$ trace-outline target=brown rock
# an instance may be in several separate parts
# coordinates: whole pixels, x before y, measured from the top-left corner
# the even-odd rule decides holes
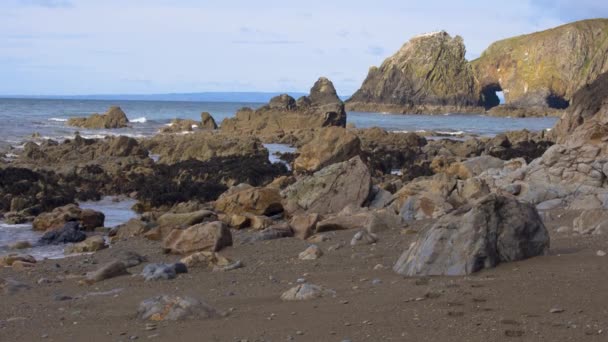
[[[297,215],[293,216],[290,222],[290,226],[291,226],[294,232],[294,237],[304,240],[312,236],[316,228],[317,223],[320,219],[319,215],[315,213],[311,213],[313,214]]]
[[[270,216],[279,213],[283,211],[283,207],[281,203],[282,198],[278,189],[274,188],[248,188],[240,191],[229,190],[227,193],[221,195],[215,203],[215,210],[230,214],[243,214],[266,215]]]
[[[107,248],[104,238],[98,235],[96,236],[92,236],[81,242],[72,245],[65,248],[65,254],[83,253],[94,252]]]
[[[183,230],[179,229],[174,229],[163,241],[161,246],[165,252],[177,254],[186,254],[201,251],[210,251],[215,252],[220,250],[225,247],[232,245],[232,236],[230,231],[223,222],[219,221],[209,223],[199,224]]]
[[[217,124],[215,120],[211,115],[211,114],[207,112],[203,112],[202,114],[201,112],[201,123],[200,128],[203,129],[209,129],[213,130],[218,128]]]
[[[128,126],[129,121],[126,115],[120,107],[112,106],[106,113],[102,114],[94,114],[87,118],[70,118],[67,123],[71,126],[74,126],[92,129],[108,129],[123,128]]]
[[[312,172],[317,171],[329,165],[351,159],[361,153],[361,143],[357,135],[341,127],[328,127],[320,130],[313,140],[301,147],[299,151],[299,155],[294,162],[294,170],[302,172]]]

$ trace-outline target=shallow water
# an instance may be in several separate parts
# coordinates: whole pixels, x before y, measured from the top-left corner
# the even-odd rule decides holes
[[[289,145],[285,144],[264,144],[264,146],[269,152],[269,160],[272,164],[277,162],[285,164],[288,168],[289,170],[290,166],[287,162],[278,158],[280,157],[274,154],[276,153],[281,153],[279,154],[288,153],[293,153],[297,151],[297,149]]]
[[[111,135],[126,135],[136,137],[143,137],[155,134],[174,118],[200,120],[200,113],[204,111],[210,112],[219,124],[224,119],[233,116],[239,108],[246,107],[257,108],[264,104],[259,103],[183,102],[160,101],[91,100],[0,99],[0,148],[3,143],[18,145],[24,140],[31,137],[33,133],[38,133],[41,137],[57,139],[72,138],[77,130],[82,136],[90,138]],[[509,130],[518,130],[526,128],[530,130],[539,130],[551,128],[558,118],[498,118],[476,114],[464,115],[460,114],[440,115],[402,115],[375,113],[349,112],[347,121],[359,128],[380,127],[390,131],[438,131],[446,133],[465,133],[491,136]],[[66,126],[66,120],[71,117],[88,116],[94,113],[104,113],[111,105],[118,105],[124,110],[131,122],[131,127],[113,130],[89,130]]]
[[[9,225],[0,221],[0,255],[15,252],[29,254],[40,260],[46,258],[52,259],[63,258],[65,245],[39,246],[32,248],[17,251],[13,251],[8,248],[9,245],[18,241],[27,241],[34,245],[40,238],[43,234],[42,232],[34,231],[31,224]],[[100,211],[105,214],[105,227],[114,227],[123,223],[138,215],[130,209],[137,201],[130,199],[121,199],[121,201],[117,201],[112,197],[106,197],[100,201],[94,202],[86,202],[80,203],[80,208],[88,208]]]

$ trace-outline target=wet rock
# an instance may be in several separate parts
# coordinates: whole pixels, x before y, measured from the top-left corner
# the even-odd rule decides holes
[[[106,113],[102,114],[94,114],[87,118],[70,118],[67,123],[68,125],[73,126],[91,129],[110,129],[123,128],[128,126],[129,121],[126,115],[120,107],[112,106]]]
[[[327,296],[335,296],[335,291],[317,285],[306,283],[295,286],[288,290],[281,295],[281,300],[286,301],[299,301],[310,300]]]
[[[78,222],[74,221],[66,222],[62,229],[51,230],[47,232],[39,239],[38,244],[45,245],[51,245],[67,243],[75,243],[83,241],[87,238],[87,235],[82,231]]]
[[[181,119],[177,118],[172,120],[169,125],[161,128],[160,133],[173,133],[192,132],[194,128],[198,127],[199,123],[193,120],[187,119]]]
[[[271,216],[283,212],[282,198],[278,189],[274,188],[261,188],[245,187],[241,189],[229,190],[220,196],[215,203],[215,210],[229,214],[247,214]]]
[[[95,252],[107,248],[107,246],[105,243],[105,239],[101,236],[92,236],[88,238],[83,241],[67,247],[65,249],[66,254],[82,253]]]
[[[377,242],[378,240],[377,236],[376,234],[370,233],[366,230],[363,230],[356,233],[351,240],[350,244],[351,246],[364,245],[369,245]]]
[[[301,260],[315,260],[321,257],[323,254],[322,250],[316,245],[310,245],[307,249],[300,253],[298,257]]]
[[[149,264],[145,266],[141,274],[146,281],[155,280],[167,280],[174,279],[178,274],[183,273],[187,273],[188,270],[186,265],[180,262],[179,263],[169,264]]]
[[[46,231],[63,227],[67,222],[74,221],[78,221],[84,230],[93,230],[104,225],[105,217],[103,213],[89,209],[85,209],[83,210],[76,205],[70,204],[65,206],[56,208],[52,211],[48,213],[44,213],[38,216],[34,219],[33,226],[34,230],[39,230]]]
[[[498,263],[515,261],[545,254],[549,247],[549,235],[540,217],[532,205],[519,202],[517,200],[492,194],[478,201],[470,207],[464,207],[438,220],[431,228],[421,235],[411,247],[403,253],[393,268],[397,273],[408,276],[443,275],[464,275],[473,273],[485,268],[495,267]]]
[[[356,156],[361,154],[361,143],[358,137],[353,133],[341,127],[329,127],[321,129],[316,135],[315,138],[303,146],[298,150],[299,155],[294,162],[294,170],[297,172],[314,172],[335,163],[346,161]]]
[[[290,215],[309,213],[325,214],[339,212],[348,205],[361,206],[367,201],[371,190],[371,177],[369,169],[358,156],[348,161],[331,165],[309,176],[304,177],[284,190],[282,194],[285,199],[285,209]]]
[[[205,319],[214,317],[218,315],[217,311],[207,304],[194,298],[186,296],[162,295],[147,299],[141,302],[138,309],[138,316],[141,320],[160,321],[176,321],[188,319]]]
[[[209,251],[216,252],[227,246],[232,246],[232,236],[230,231],[223,222],[219,221],[195,225],[186,229],[174,229],[163,241],[161,246],[165,252],[177,254],[186,254],[201,251]]]
[[[144,222],[137,218],[133,218],[125,223],[120,225],[112,230],[109,235],[111,236],[115,236],[119,239],[126,239],[145,234],[149,229],[148,225]]]

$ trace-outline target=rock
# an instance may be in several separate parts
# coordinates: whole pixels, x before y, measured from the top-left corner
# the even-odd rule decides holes
[[[389,210],[385,209],[373,210],[365,208],[357,208],[347,207],[337,214],[321,221],[317,223],[315,233],[318,233],[335,230],[354,229],[363,229],[371,233],[375,233],[387,230],[396,229],[400,228],[403,224],[403,220],[400,216]]]
[[[598,250],[596,253],[597,256],[601,257],[606,256],[606,252],[601,250]]]
[[[62,229],[57,229],[48,231],[39,239],[38,244],[45,245],[53,245],[67,243],[75,243],[83,241],[87,238],[87,235],[82,231],[78,222],[74,221],[66,222]]]
[[[198,127],[199,123],[194,120],[186,119],[181,119],[177,118],[172,120],[167,126],[161,128],[160,133],[173,133],[192,132],[194,128]]]
[[[491,107],[499,103],[495,91],[505,90],[505,104],[517,107],[541,107],[566,108],[574,93],[588,82],[593,81],[600,74],[608,70],[604,53],[596,54],[595,51],[608,51],[608,44],[601,36],[608,28],[608,20],[604,19],[579,21],[544,31],[510,38],[496,42],[483,52],[481,57],[471,63],[481,87],[485,105]],[[542,69],[537,67],[542,64]]]
[[[335,163],[346,161],[356,156],[361,154],[361,143],[357,135],[341,127],[327,127],[322,129],[316,134],[315,138],[303,146],[298,151],[299,155],[294,162],[294,170],[297,172],[314,172]]]
[[[105,243],[105,239],[101,236],[92,236],[83,241],[67,247],[65,249],[66,254],[82,253],[95,252],[107,248]]]
[[[260,136],[272,136],[305,129],[333,126],[345,127],[346,121],[346,114],[343,103],[338,96],[332,83],[327,78],[320,78],[312,88],[309,96],[300,98],[296,101],[288,95],[281,95],[274,98],[266,105],[256,110],[245,108],[239,110],[234,118],[225,118],[221,124],[221,131],[240,134],[254,134]]]
[[[262,215],[271,216],[283,212],[282,198],[278,189],[274,188],[251,188],[253,187],[240,190],[229,190],[220,196],[215,203],[215,210],[229,214],[237,214],[241,215],[245,214]]]
[[[211,268],[218,267],[225,267],[234,263],[232,261],[214,252],[203,251],[195,253],[181,259],[180,262],[184,264],[189,268],[202,266]]]
[[[187,273],[188,271],[187,266],[183,263],[179,262],[174,264],[149,264],[145,266],[141,274],[144,277],[145,281],[156,280],[162,280],[160,279],[168,280],[173,279],[180,273]]]
[[[126,115],[120,107],[112,106],[106,113],[102,114],[94,114],[87,118],[70,118],[67,122],[68,126],[73,126],[91,129],[110,129],[123,128],[128,126],[129,121]]]
[[[454,209],[454,204],[448,201],[452,193],[456,188],[458,183],[456,179],[445,174],[441,173],[430,177],[421,177],[407,184],[393,195],[393,200],[390,206],[393,210],[399,213],[405,221],[438,218],[448,213]]]
[[[184,228],[207,221],[217,221],[217,216],[214,212],[207,210],[200,210],[195,212],[185,213],[168,213],[164,214],[157,219],[157,224],[162,227]]]
[[[169,135],[163,134],[154,136],[142,142],[152,153],[159,155],[158,163],[171,164],[192,159],[200,161],[208,161],[214,158],[223,157],[263,157],[268,159],[268,150],[264,148],[262,142],[258,139],[254,137],[205,130],[182,135]]]
[[[563,204],[563,200],[559,198],[556,199],[548,200],[540,203],[536,205],[537,210],[549,210],[557,208],[562,206]]]
[[[174,229],[162,242],[161,246],[165,252],[176,254],[186,254],[201,251],[209,251],[216,252],[227,246],[232,246],[232,236],[230,231],[223,222],[219,221],[214,222],[198,224],[183,230],[181,229]]]
[[[331,165],[309,176],[304,177],[283,190],[282,194],[285,199],[284,206],[286,211],[291,215],[309,213],[325,214],[338,212],[348,205],[361,206],[366,202],[371,191],[371,177],[369,169],[358,156],[348,161]]]
[[[301,260],[315,260],[321,257],[323,254],[322,250],[316,245],[310,245],[307,249],[300,253],[298,257]]]
[[[178,321],[192,318],[205,319],[218,316],[217,311],[207,304],[194,298],[185,296],[186,297],[171,295],[163,295],[147,299],[141,302],[138,309],[138,316],[140,320],[159,321]]]
[[[125,223],[120,225],[114,229],[112,234],[109,235],[113,235],[122,240],[134,237],[143,235],[150,230],[147,224],[139,219],[133,218]]]
[[[293,237],[294,233],[292,229],[288,224],[284,223],[278,223],[267,228],[261,231],[257,232],[252,236],[245,240],[244,242],[248,243],[252,243],[258,241],[264,241],[278,239],[282,238]]]
[[[368,245],[376,243],[378,240],[377,235],[370,233],[366,230],[363,230],[356,233],[351,240],[350,244],[351,246],[364,245]]]
[[[127,264],[124,262],[119,260],[115,260],[105,264],[94,271],[87,273],[85,279],[85,283],[90,284],[96,283],[105,280],[120,276],[129,274],[127,270]]]
[[[202,112],[201,115],[201,122],[200,127],[201,129],[205,129],[214,130],[218,128],[217,124],[215,120],[211,115],[210,113],[206,112]]]
[[[316,229],[316,225],[320,218],[318,214],[312,213],[313,214],[298,215],[294,215],[291,220],[290,225],[294,233],[294,237],[304,240],[308,238],[313,234]]]
[[[81,210],[76,204],[70,204],[65,206],[55,208],[53,211],[39,215],[34,219],[33,226],[34,230],[39,230],[46,231],[63,227],[67,222],[74,221],[78,221],[83,229],[88,230],[93,230],[99,227],[103,227],[105,219],[105,215],[101,212],[88,209]]]
[[[31,287],[28,285],[24,283],[11,278],[0,278],[0,289],[2,289],[3,293],[7,295],[13,295],[17,293],[25,290],[29,290]]]
[[[36,262],[35,258],[30,255],[24,254],[10,253],[12,254],[5,255],[0,257],[0,266],[11,266],[16,262],[20,261],[21,262],[25,262],[35,264]]]
[[[32,247],[32,244],[28,241],[18,241],[14,243],[10,245],[9,244],[9,249],[14,250],[27,249]]]
[[[296,286],[288,290],[281,295],[281,300],[286,301],[299,301],[310,300],[327,296],[335,296],[335,291],[327,289],[321,286],[316,285],[307,283],[305,283]]]
[[[390,203],[392,199],[392,195],[390,192],[378,187],[379,186],[372,186],[372,193],[370,197],[371,199],[369,206],[369,208],[376,209],[380,209],[385,207]]]
[[[36,266],[36,263],[29,262],[18,260],[12,263],[12,269],[16,271],[21,271],[25,270],[30,269]]]
[[[117,260],[118,260],[124,263],[127,268],[133,267],[138,265],[148,260],[147,259],[147,258],[136,253],[131,251],[119,251],[118,253],[114,253]]]
[[[573,224],[573,231],[580,234],[590,234],[597,235],[605,233],[608,233],[608,211],[606,210],[596,209],[598,210],[586,210],[581,213],[578,217],[574,219]]]
[[[418,237],[416,241],[408,250],[404,252],[395,265],[394,270],[401,275],[410,276],[443,275],[466,275],[488,268],[494,267],[501,262],[515,261],[545,254],[549,247],[549,235],[540,217],[532,205],[519,202],[514,199],[491,194],[469,207],[464,207],[439,219],[432,227]]]
[[[465,47],[461,36],[452,37],[444,31],[415,36],[396,53],[384,61],[380,67],[372,67],[361,87],[347,102],[347,109],[353,111],[361,111],[403,113],[419,113],[480,112],[474,108],[478,105],[479,97],[479,87],[472,69],[465,57]]]
[[[462,162],[452,163],[446,171],[447,175],[453,175],[462,180],[465,180],[477,176],[485,171],[489,169],[496,168],[502,168],[505,162],[497,158],[490,156],[481,156],[468,159]]]
[[[556,232],[559,233],[569,233],[572,229],[571,227],[565,226],[560,226],[562,227],[557,228]]]

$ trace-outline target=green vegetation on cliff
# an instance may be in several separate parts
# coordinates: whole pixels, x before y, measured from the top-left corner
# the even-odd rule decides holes
[[[479,58],[471,62],[482,91],[486,106],[496,105],[498,100],[494,91],[503,90],[506,104],[521,107],[547,107],[562,108],[567,106],[573,95],[578,89],[594,80],[602,73],[608,70],[608,19],[595,19],[576,22],[540,32],[510,38],[493,43]]]

